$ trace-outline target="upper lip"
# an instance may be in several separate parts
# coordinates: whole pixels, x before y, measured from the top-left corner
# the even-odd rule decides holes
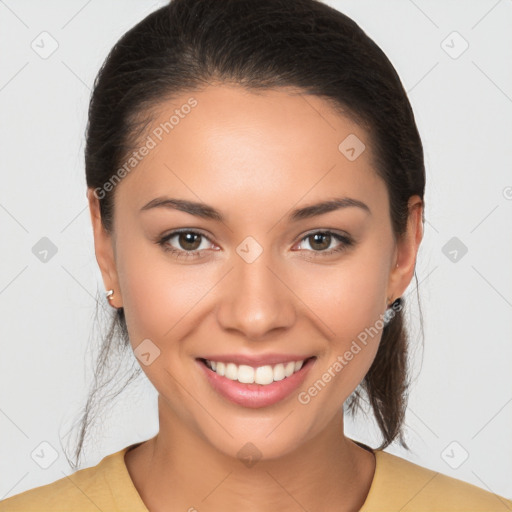
[[[302,361],[314,357],[309,355],[277,354],[245,355],[239,354],[224,354],[220,355],[211,355],[205,356],[199,359],[206,359],[211,361],[229,363],[233,363],[237,365],[246,365],[256,367],[270,365],[285,364],[289,362]]]

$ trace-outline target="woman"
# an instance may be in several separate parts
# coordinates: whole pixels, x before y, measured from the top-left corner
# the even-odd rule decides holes
[[[174,0],[136,25],[116,44],[98,75],[91,101],[85,154],[88,192],[96,255],[116,321],[158,395],[160,429],[157,436],[109,455],[96,466],[1,502],[0,511],[60,510],[87,511],[241,510],[404,511],[508,510],[512,502],[477,487],[421,467],[382,450],[396,439],[406,446],[402,433],[407,391],[407,334],[403,321],[404,293],[411,281],[423,233],[425,176],[422,146],[411,108],[396,72],[381,50],[348,17],[314,0]],[[384,437],[377,450],[344,436],[344,406],[353,411],[366,396]]]

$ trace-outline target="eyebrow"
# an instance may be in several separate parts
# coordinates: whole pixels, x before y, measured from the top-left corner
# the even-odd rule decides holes
[[[221,212],[211,206],[204,203],[180,199],[164,197],[157,197],[141,208],[141,212],[156,208],[164,208],[182,211],[208,220],[213,220],[221,222],[226,221]],[[354,198],[344,197],[332,199],[304,207],[293,210],[287,217],[289,222],[295,222],[328,213],[333,211],[350,207],[356,207],[362,209],[371,215],[371,209],[363,202]]]

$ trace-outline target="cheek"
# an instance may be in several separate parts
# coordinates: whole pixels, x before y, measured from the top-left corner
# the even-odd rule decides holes
[[[158,348],[159,352],[146,342],[140,347],[149,347],[150,354],[159,354],[147,365],[140,359],[142,369],[149,380],[162,396],[171,397],[170,402],[175,412],[185,417],[189,416],[190,399],[179,383],[185,381],[189,371],[182,363],[192,364],[188,355],[189,345],[180,341],[191,333],[200,323],[201,299],[211,289],[211,285],[204,274],[199,274],[192,265],[177,265],[153,249],[124,253],[118,264],[118,269],[127,326],[130,342],[137,358],[139,352],[137,348],[143,341],[149,339]],[[198,274],[203,277],[198,280]]]
[[[119,251],[118,272],[128,330],[132,341],[132,345],[136,346],[142,339],[148,338],[154,340],[161,349],[164,345],[163,340],[170,336],[174,339],[179,338],[180,324],[207,289],[207,283],[202,284],[197,281],[197,275],[192,266],[184,265],[180,266],[173,262],[170,256],[153,247],[131,250],[125,250],[131,244],[128,238]]]
[[[382,318],[385,308],[389,263],[385,252],[379,251],[376,243],[369,243],[338,265],[315,270],[314,279],[308,279],[298,294],[309,298],[307,304],[319,317],[327,327],[325,332],[329,334],[330,343],[326,347],[325,357],[318,361],[321,365],[314,376],[322,381],[316,387],[320,390],[324,384],[329,390],[320,401],[327,400],[327,395],[335,394],[336,398],[332,405],[340,404],[349,396],[365,376],[375,357],[381,339],[383,325]]]
[[[302,280],[303,283],[298,291],[299,296],[307,298],[307,304],[321,319],[326,325],[334,344],[356,336],[366,328],[374,325],[384,311],[388,276],[388,263],[386,257],[382,257],[369,243],[367,247],[349,255],[337,265],[321,267],[311,270],[306,281]]]

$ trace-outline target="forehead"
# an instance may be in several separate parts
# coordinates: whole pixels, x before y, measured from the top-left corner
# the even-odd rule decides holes
[[[328,102],[320,97],[283,89],[252,91],[236,85],[216,85],[197,91],[182,94],[158,105],[147,131],[147,138],[138,142],[150,148],[120,185],[126,191],[132,204],[140,205],[154,196],[169,193],[175,197],[177,190],[193,200],[217,197],[219,202],[229,197],[252,197],[253,204],[270,204],[278,199],[295,203],[303,197],[305,202],[330,193],[334,190],[371,201],[370,195],[383,192],[384,185],[375,173],[368,134],[356,122],[334,110]]]

